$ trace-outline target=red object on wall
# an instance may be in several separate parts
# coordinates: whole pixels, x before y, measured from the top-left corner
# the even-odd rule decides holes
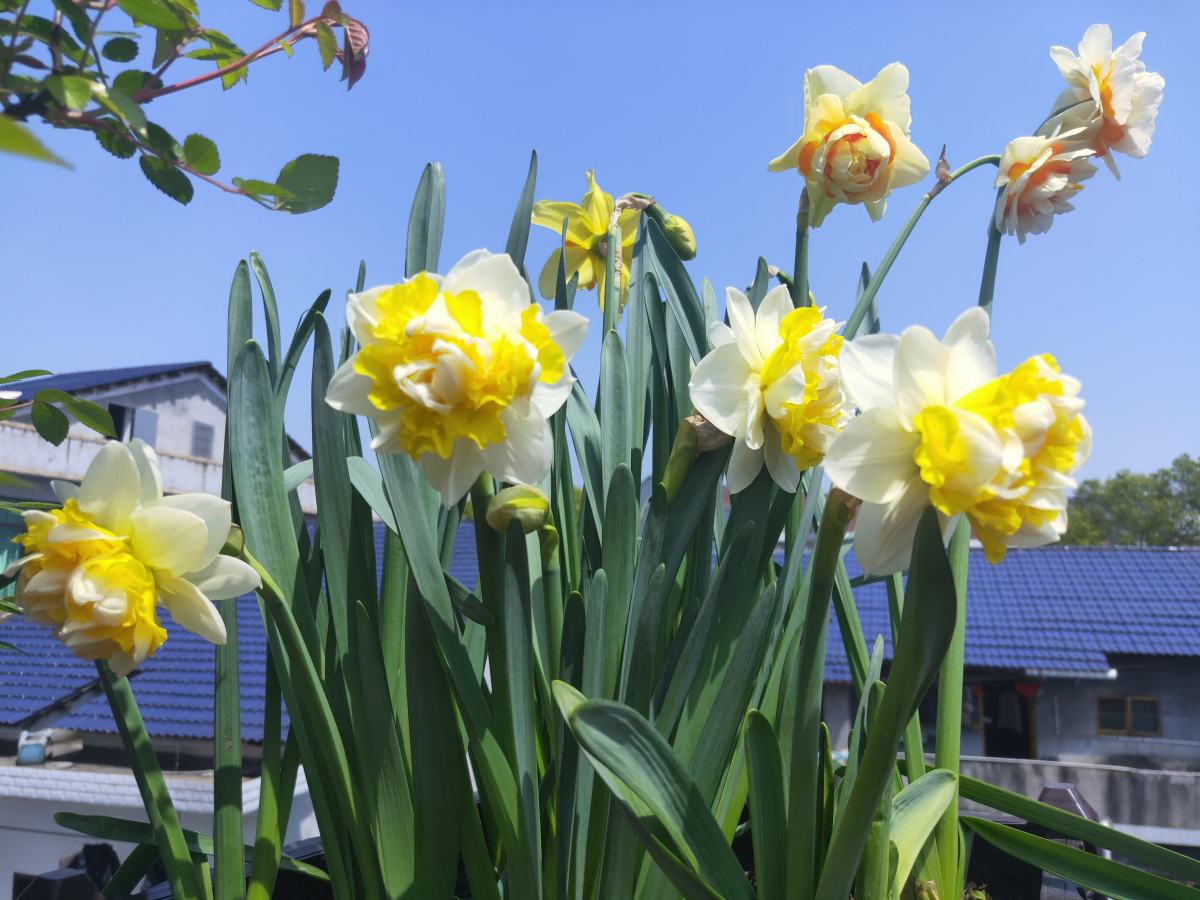
[[[1017,694],[1027,699],[1034,699],[1038,692],[1038,685],[1032,682],[1023,681],[1015,683],[1014,689]]]

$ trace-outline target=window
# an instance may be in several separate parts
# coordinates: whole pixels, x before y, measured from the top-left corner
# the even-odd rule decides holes
[[[1129,697],[1101,696],[1096,698],[1096,711],[1097,733],[1104,735],[1158,736],[1162,734],[1160,708],[1158,699],[1150,697]]]
[[[131,433],[131,437],[140,439],[152,447],[155,446],[157,435],[158,414],[148,409],[138,409],[134,411]]]
[[[191,455],[207,459],[213,459],[214,431],[213,426],[205,423],[194,422],[192,426],[191,449]]]
[[[119,404],[111,403],[107,407],[113,420],[115,437],[119,440],[128,440],[133,419],[134,409]]]

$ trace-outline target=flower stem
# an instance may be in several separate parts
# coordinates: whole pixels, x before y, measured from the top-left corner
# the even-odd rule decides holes
[[[796,224],[795,258],[792,282],[789,287],[793,305],[799,307],[810,305],[808,281],[808,260],[809,220],[810,204],[806,187],[800,195]]]
[[[999,155],[988,155],[976,159],[966,164],[942,178],[925,194],[887,252],[879,265],[872,274],[871,279],[848,319],[842,335],[847,339],[853,338],[863,321],[869,308],[891,267],[915,226],[930,203],[941,191],[972,170],[987,164],[998,165],[1000,159]]]
[[[984,309],[990,318],[992,311],[999,252],[1002,234],[997,228],[993,217],[989,218],[988,233],[988,239],[979,293],[978,305]]]

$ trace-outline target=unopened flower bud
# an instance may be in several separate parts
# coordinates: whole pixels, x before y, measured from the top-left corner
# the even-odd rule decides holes
[[[660,227],[671,246],[682,260],[690,260],[696,257],[696,246],[694,233],[689,223],[681,217],[670,213],[657,203],[653,203],[645,209],[644,213],[654,219]]]
[[[489,502],[486,514],[486,520],[491,527],[502,534],[506,533],[511,522],[517,521],[526,534],[532,533],[548,521],[550,516],[550,503],[545,494],[535,487],[524,485],[514,485],[498,492]]]
[[[543,525],[539,531],[540,549],[543,568],[547,570],[556,570],[560,567],[557,553],[559,545],[559,535],[556,528],[551,525]]]

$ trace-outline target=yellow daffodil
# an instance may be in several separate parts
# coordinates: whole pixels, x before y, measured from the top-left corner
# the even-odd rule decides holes
[[[840,336],[836,335],[837,322],[823,317],[823,311],[814,307],[793,308],[787,288],[781,285],[766,293],[756,313],[745,294],[728,287],[726,307],[731,326],[716,322],[709,333],[713,348],[696,367],[689,386],[692,403],[715,427],[735,438],[728,474],[729,492],[738,493],[752,483],[765,463],[772,478],[784,491],[795,492],[803,470],[817,465],[849,415],[839,373]]]
[[[603,306],[605,290],[608,231],[615,205],[612,196],[602,190],[596,182],[594,171],[590,170],[586,173],[588,189],[579,204],[563,201],[539,200],[533,207],[531,221],[561,236],[566,219],[566,274],[568,279],[578,272],[580,289],[597,288],[599,303]],[[636,209],[624,209],[618,219],[621,232],[620,301],[623,307],[629,284],[629,274],[640,211]],[[560,257],[563,252],[561,248],[553,252],[541,270],[537,284],[543,297],[553,299],[555,295]]]
[[[14,539],[27,552],[7,570],[19,573],[14,600],[31,619],[53,627],[57,636],[80,658],[107,660],[115,673],[124,676],[157,650],[167,637],[157,614],[157,604],[166,606],[175,622],[211,642],[222,645],[226,638],[225,626],[212,601],[236,597],[260,586],[259,577],[247,563],[219,553],[230,533],[230,503],[206,494],[192,493],[164,497],[156,453],[139,439],[126,444],[106,443],[89,466],[80,485],[54,482],[62,508],[25,511],[26,531]]]
[[[1139,58],[1145,33],[1140,31],[1114,51],[1109,25],[1096,24],[1089,27],[1079,45],[1078,55],[1061,46],[1051,47],[1050,54],[1069,86],[1057,99],[1052,109],[1056,113],[1047,123],[1045,130],[1083,128],[1080,140],[1106,162],[1113,174],[1119,176],[1112,154],[1113,150],[1139,159],[1148,153],[1165,84],[1161,74],[1146,71],[1146,66]]]
[[[1074,485],[1070,475],[1088,457],[1091,431],[1081,415],[1078,382],[1062,375],[1052,357],[1035,357],[1005,375],[997,376],[994,349],[988,337],[989,320],[985,312],[975,307],[959,317],[940,341],[924,327],[910,327],[901,334],[862,337],[843,348],[842,368],[846,391],[861,411],[834,442],[823,462],[835,485],[865,501],[855,523],[855,549],[860,563],[869,574],[890,574],[906,567],[918,519],[930,503],[942,514],[945,533],[949,535],[957,516],[966,515],[993,563],[1002,559],[1007,546],[1037,546],[1057,540],[1066,527],[1066,491]]]
[[[458,501],[484,470],[504,481],[538,483],[549,473],[553,440],[547,419],[563,405],[574,384],[568,365],[585,337],[588,320],[571,310],[546,313],[531,299],[528,286],[508,256],[477,249],[463,258],[444,277],[424,272],[400,284],[378,287],[347,297],[347,321],[361,349],[333,375],[325,399],[336,409],[374,419],[379,427],[371,447],[382,452],[405,452],[416,461],[447,507]]]
[[[929,172],[929,162],[908,136],[911,122],[907,68],[898,62],[885,67],[866,85],[834,66],[819,66],[806,72],[804,83],[804,134],[786,151],[768,164],[771,171],[797,169],[805,179],[810,203],[809,225],[818,227],[835,203],[864,204],[873,221],[883,217],[887,196],[893,189],[916,183]]]
[[[1029,136],[1016,138],[1006,146],[999,163],[995,186],[1002,189],[997,198],[994,216],[995,227],[1004,233],[1017,235],[1019,242],[1023,243],[1027,234],[1043,233],[1049,229],[1055,215],[1072,210],[1071,198],[1083,188],[1081,182],[1093,176],[1096,170],[1088,158],[1095,153],[1092,149],[1074,142],[1082,130],[1077,129],[1054,137]]]

